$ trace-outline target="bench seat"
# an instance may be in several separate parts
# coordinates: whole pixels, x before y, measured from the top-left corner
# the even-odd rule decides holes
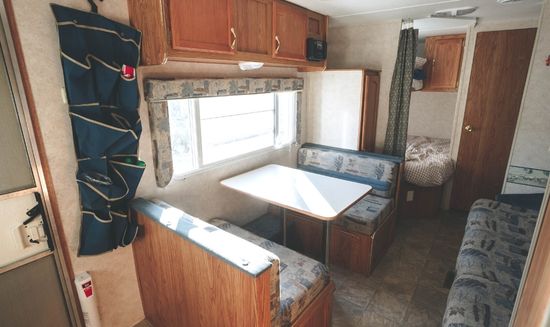
[[[350,231],[356,231],[368,235],[372,235],[383,222],[389,218],[390,214],[394,208],[394,200],[380,197],[374,195],[368,194],[344,213],[342,218],[333,222],[336,224],[341,225]]]
[[[289,326],[291,322],[295,320],[304,309],[311,303],[330,281],[330,275],[325,265],[278,244],[256,235],[228,222],[218,219],[212,219],[209,223],[227,232],[252,243],[276,255],[280,259],[279,268],[280,306],[278,320],[279,318],[281,326]]]
[[[512,312],[526,262],[538,215],[538,211],[519,208],[500,202],[482,199],[473,204],[468,217],[463,240],[456,263],[456,277],[449,293],[443,326],[455,326],[459,325],[476,326],[504,326],[508,324]]]

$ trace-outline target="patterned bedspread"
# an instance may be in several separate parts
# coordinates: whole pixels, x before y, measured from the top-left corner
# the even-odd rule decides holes
[[[536,223],[538,212],[519,208],[495,201],[483,199],[476,201],[473,205],[468,218],[464,237],[457,261],[456,268],[457,275],[449,294],[443,323],[444,327],[457,326],[507,326],[512,312]]]
[[[421,136],[409,136],[407,142],[405,169],[404,173],[406,181],[412,184],[424,187],[430,187],[443,185],[452,175],[455,169],[453,161],[450,154],[450,140],[446,139],[432,138]]]

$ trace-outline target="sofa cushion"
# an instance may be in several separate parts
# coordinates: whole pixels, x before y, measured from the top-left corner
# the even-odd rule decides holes
[[[299,150],[298,157],[298,168],[303,170],[370,185],[373,187],[372,194],[388,198],[393,196],[396,188],[400,159],[396,157],[356,151],[341,149],[318,145],[306,144]]]
[[[279,269],[280,301],[279,315],[277,318],[280,322],[281,326],[289,326],[292,321],[296,319],[301,312],[307,307],[330,281],[330,276],[327,267],[321,263],[309,258],[294,251],[258,236],[228,222],[219,219],[215,219],[208,222],[219,228],[244,239],[261,247],[275,254],[280,260]]]
[[[508,324],[510,318],[529,250],[538,215],[536,211],[516,207],[496,201],[481,199],[473,204],[468,217],[463,240],[456,263],[456,279],[449,294],[444,320],[444,326],[466,325],[471,326],[504,326]]]
[[[446,310],[444,316],[442,326],[448,327],[461,326],[508,326],[515,299],[516,290],[510,288],[477,276],[464,275],[456,278],[449,293]]]
[[[341,225],[350,231],[355,231],[372,236],[377,229],[389,216],[394,207],[394,200],[380,197],[368,194],[344,213],[342,217],[334,222],[336,224]]]

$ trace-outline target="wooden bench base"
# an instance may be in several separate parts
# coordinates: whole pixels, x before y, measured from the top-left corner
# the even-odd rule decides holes
[[[368,276],[380,261],[393,241],[395,233],[395,226],[397,211],[395,208],[388,218],[375,232],[372,236],[352,231],[348,231],[340,225],[331,224],[331,232],[330,263],[354,272],[361,273]],[[322,262],[324,255],[323,222],[297,213],[291,212],[287,214],[289,221],[293,221],[293,227],[289,234],[289,247]]]

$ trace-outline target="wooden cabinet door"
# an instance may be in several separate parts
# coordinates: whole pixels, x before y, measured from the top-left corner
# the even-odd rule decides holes
[[[317,39],[326,40],[326,16],[310,11],[308,11],[307,16],[307,36]]]
[[[274,1],[273,30],[273,56],[277,58],[305,61],[306,53],[307,24],[308,20],[307,14],[305,10],[296,6],[280,1]]]
[[[361,121],[360,142],[360,150],[362,151],[375,152],[375,147],[378,112],[380,84],[380,73],[373,71],[366,71],[364,79],[363,104]]]
[[[272,34],[272,0],[235,0],[235,32],[237,36],[236,47],[239,52],[269,55],[271,54],[272,44],[271,40]]]
[[[453,35],[449,36],[439,36],[426,38],[426,46],[427,66],[426,68],[427,76],[424,90],[437,91],[453,91],[457,89],[461,66],[464,41],[464,35]]]
[[[232,10],[233,0],[173,0],[169,1],[170,15],[170,21],[172,44],[173,49],[180,50],[185,50],[211,52],[231,53],[234,49],[232,48],[234,37],[232,34]]]

